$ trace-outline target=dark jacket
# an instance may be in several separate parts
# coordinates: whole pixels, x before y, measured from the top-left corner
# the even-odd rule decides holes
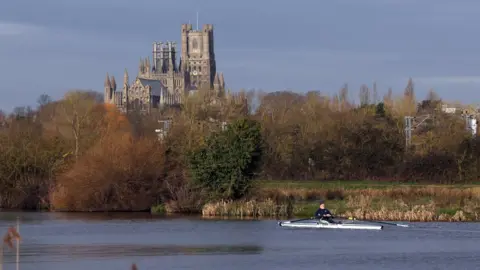
[[[324,217],[326,216],[324,215],[330,214],[331,216],[332,217],[327,217],[325,218],[329,218],[333,217],[333,216],[329,210],[327,209],[323,209],[319,208],[315,213],[315,218],[320,219]]]

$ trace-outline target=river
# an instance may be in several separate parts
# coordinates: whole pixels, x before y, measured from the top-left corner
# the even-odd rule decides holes
[[[16,217],[20,217],[20,233],[22,237],[20,248],[20,270],[48,269],[91,270],[112,270],[129,269],[134,262],[139,270],[156,269],[323,269],[407,269],[411,270],[440,269],[480,269],[480,223],[412,223],[413,227],[407,228],[387,226],[381,231],[320,230],[308,229],[291,229],[279,227],[275,220],[215,220],[192,217],[160,218],[145,213],[131,214],[30,213],[0,212],[0,229],[5,232],[8,226],[14,226]],[[15,250],[5,249],[3,270],[15,269]]]

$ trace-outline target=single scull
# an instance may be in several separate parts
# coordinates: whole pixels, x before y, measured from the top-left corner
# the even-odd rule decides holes
[[[333,229],[347,229],[368,230],[382,230],[384,226],[380,225],[357,224],[353,223],[330,223],[324,220],[299,220],[297,221],[288,221],[278,222],[278,225],[282,227],[301,228],[310,228]]]

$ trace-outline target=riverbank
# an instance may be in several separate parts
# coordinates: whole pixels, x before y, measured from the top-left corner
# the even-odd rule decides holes
[[[277,217],[281,218],[294,217],[311,217],[319,205],[317,201],[321,198],[326,199],[326,207],[339,217],[351,217],[359,219],[409,221],[480,221],[480,185],[457,186],[453,185],[424,185],[364,182],[330,182],[326,183],[304,182],[265,182],[258,186],[252,196],[240,201],[223,201],[204,204],[202,211],[202,216],[209,217]]]

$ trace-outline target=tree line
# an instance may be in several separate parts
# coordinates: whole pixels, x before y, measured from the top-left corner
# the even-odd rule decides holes
[[[465,120],[457,113],[451,114],[441,111],[443,101],[432,89],[424,100],[417,100],[411,79],[402,93],[395,97],[391,89],[380,99],[376,87],[361,86],[359,93],[359,105],[352,102],[347,84],[335,95],[327,95],[314,91],[299,93],[284,91],[268,93],[241,90],[234,98],[218,97],[207,91],[202,90],[179,107],[161,108],[146,114],[140,111],[121,112],[115,106],[103,103],[103,97],[97,92],[77,90],[68,92],[60,100],[53,100],[45,94],[38,98],[38,108],[17,108],[10,114],[0,113],[0,208],[40,209],[86,211],[121,210],[141,211],[149,209],[153,205],[162,204],[172,212],[198,211],[205,202],[220,199],[238,199],[248,194],[257,180],[313,181],[374,179],[385,181],[402,181],[446,184],[475,182],[480,174],[480,140],[465,129]],[[412,131],[412,144],[406,145],[404,116],[414,116],[426,120]],[[161,128],[164,119],[170,120],[165,137],[159,138],[155,130]]]

